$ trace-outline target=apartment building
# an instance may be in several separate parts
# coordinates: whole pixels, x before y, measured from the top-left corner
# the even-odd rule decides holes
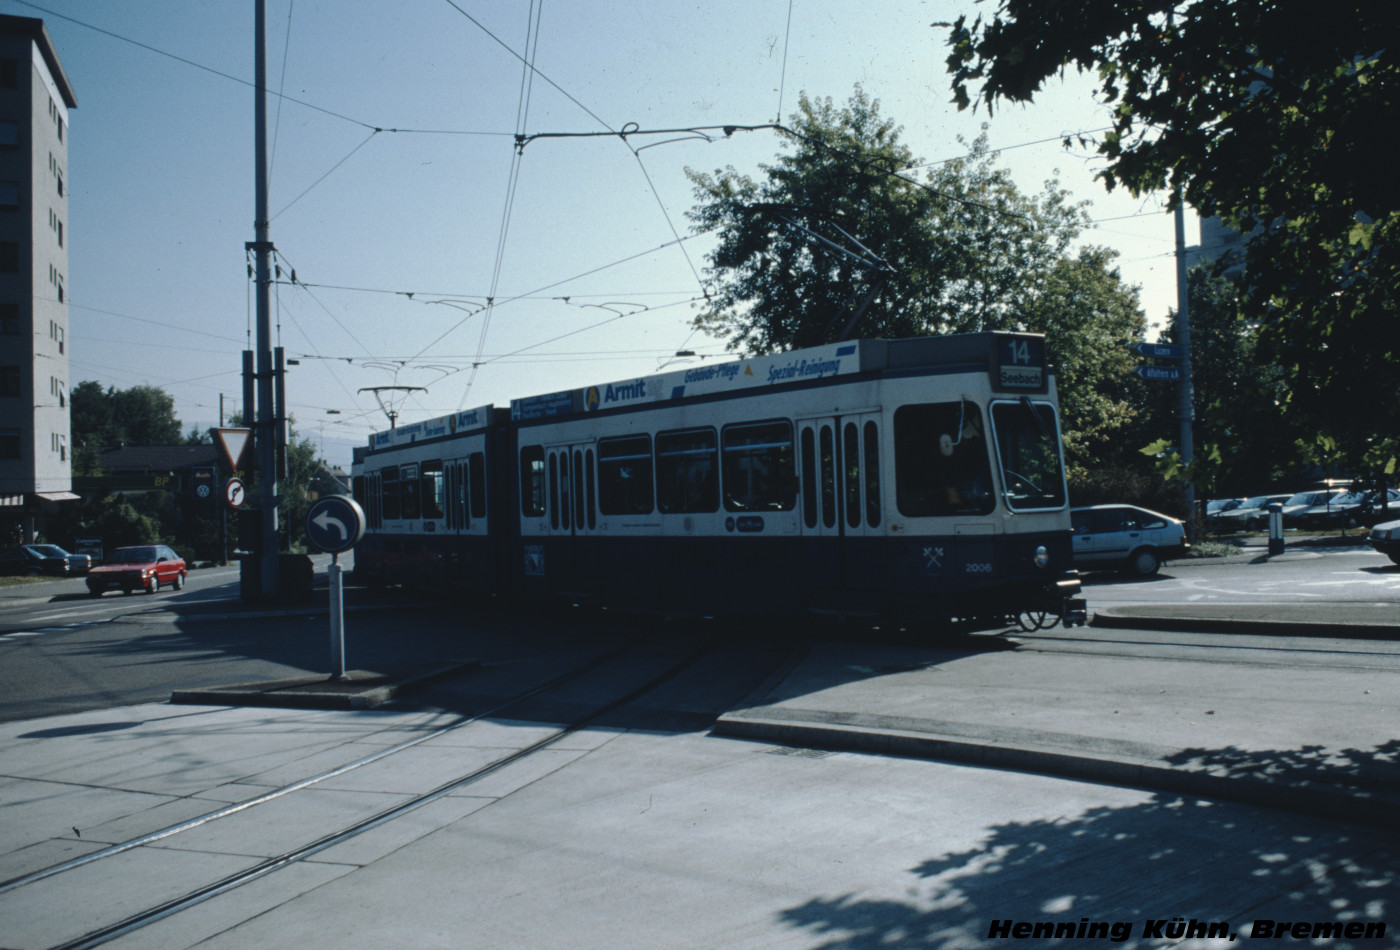
[[[67,296],[68,264],[68,116],[77,101],[42,20],[0,15],[0,547],[18,532],[26,542],[34,537],[36,519],[49,506],[77,498],[71,493],[70,382],[70,346]]]

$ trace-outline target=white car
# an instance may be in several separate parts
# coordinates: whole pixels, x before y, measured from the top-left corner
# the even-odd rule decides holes
[[[1111,504],[1071,509],[1074,566],[1086,569],[1104,568],[1117,569],[1145,577],[1155,574],[1163,561],[1186,556],[1190,548],[1182,521],[1161,513],[1130,505]]]
[[[1369,532],[1368,541],[1374,549],[1390,558],[1395,564],[1400,565],[1400,521],[1391,521],[1375,525]]]

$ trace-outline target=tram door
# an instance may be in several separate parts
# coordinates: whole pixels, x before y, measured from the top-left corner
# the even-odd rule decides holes
[[[883,518],[881,448],[881,415],[876,411],[798,421],[798,454],[803,577],[807,603],[843,601],[838,592],[879,589],[878,560],[865,549],[864,538],[881,533]]]
[[[588,568],[592,554],[590,539],[597,527],[595,447],[592,442],[549,447],[546,465],[549,497],[548,501],[551,543],[547,559],[556,582],[568,589],[578,589],[580,580],[592,573]]]

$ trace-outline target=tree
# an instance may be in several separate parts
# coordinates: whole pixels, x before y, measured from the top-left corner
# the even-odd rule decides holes
[[[1118,271],[1111,264],[1117,252],[1102,248],[1084,248],[1077,256],[1059,258],[1023,307],[1024,325],[1046,334],[1047,345],[1054,358],[1067,468],[1071,486],[1083,479],[1089,467],[1122,463],[1112,448],[1142,415],[1135,392],[1141,388],[1132,374],[1136,359],[1126,345],[1144,334],[1147,322],[1139,307],[1136,288],[1123,285]]]
[[[830,100],[802,97],[792,121],[794,152],[780,156],[761,183],[730,168],[706,174],[687,169],[699,204],[689,214],[697,232],[718,231],[719,243],[711,255],[711,270],[720,286],[696,321],[698,327],[729,338],[729,348],[760,354],[815,345],[849,336],[896,337],[1014,327],[1021,323],[1018,304],[1064,253],[1085,222],[1084,211],[1051,181],[1037,200],[1022,195],[1005,171],[995,169],[984,135],[971,145],[971,156],[927,170],[921,183],[906,171],[922,164],[899,140],[900,128],[880,114],[880,106],[858,87],[847,106],[839,110]],[[843,254],[811,237],[813,233],[856,252]],[[869,308],[852,323],[852,316],[868,297]]]
[[[845,109],[803,96],[793,120],[795,152],[780,156],[760,183],[729,168],[705,175],[688,170],[699,204],[689,215],[698,231],[717,230],[720,239],[710,261],[721,286],[695,324],[729,339],[729,348],[764,353],[840,340],[864,298],[872,302],[845,335],[890,338],[999,329],[1045,332],[1059,380],[1066,444],[1074,466],[1089,468],[1137,416],[1127,400],[1132,366],[1125,345],[1146,329],[1135,287],[1123,286],[1110,250],[1088,247],[1072,258],[1067,250],[1085,222],[1084,211],[1051,181],[1036,199],[1023,195],[1005,172],[995,167],[984,136],[972,144],[969,156],[928,170],[920,183],[906,171],[922,164],[899,140],[899,129],[859,87]],[[865,266],[815,240],[808,231],[853,247],[844,235],[855,236],[878,266]]]
[[[71,395],[71,421],[73,441],[76,446],[74,473],[80,475],[97,475],[98,447],[118,444],[157,445],[182,443],[181,424],[174,411],[174,398],[157,387],[139,385],[122,391],[110,386],[106,391],[96,381],[82,381],[73,388]]]
[[[1379,157],[1389,153],[1400,84],[1394,37],[1400,34],[1400,5],[1390,0],[1350,0],[1324,11],[1302,0],[1090,0],[1050,5],[1023,0],[1004,0],[994,15],[950,24],[948,67],[959,106],[1031,101],[1045,81],[1071,67],[1098,75],[1098,95],[1112,110],[1112,128],[1097,144],[1108,163],[1101,175],[1109,188],[1122,184],[1136,193],[1167,187],[1200,211],[1249,234],[1242,302],[1267,359],[1278,366],[1290,391],[1280,410],[1339,445],[1355,464],[1395,458],[1400,427],[1400,336],[1394,332],[1400,276],[1400,183]]]

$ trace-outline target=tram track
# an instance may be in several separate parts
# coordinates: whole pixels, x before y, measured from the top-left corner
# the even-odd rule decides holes
[[[100,946],[295,864],[474,784],[542,751],[638,699],[684,672],[714,649],[718,640],[709,637],[657,672],[648,672],[639,684],[633,680],[530,743],[355,822],[333,830],[174,897],[156,902],[77,938],[53,945],[53,950],[72,950]],[[631,655],[643,639],[637,637],[547,681],[521,691],[483,712],[477,713],[327,771],[282,786],[258,796],[128,840],[66,862],[0,882],[0,894],[17,891],[43,881],[151,845],[229,817],[254,813],[257,808],[295,793],[504,713],[512,708],[581,682],[585,677]]]

